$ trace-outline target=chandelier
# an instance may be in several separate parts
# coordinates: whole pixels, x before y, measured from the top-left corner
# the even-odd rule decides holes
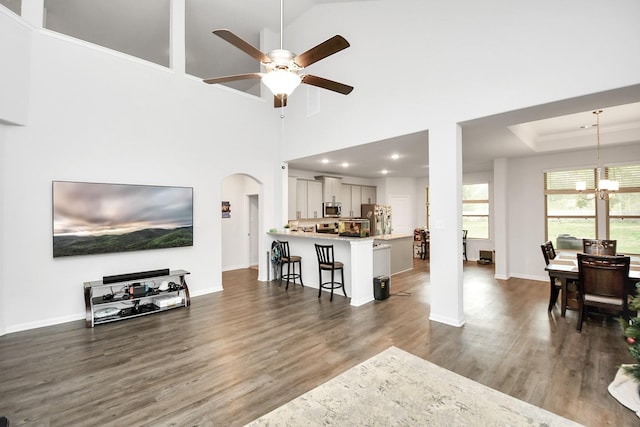
[[[600,114],[604,111],[598,110],[593,112],[597,118],[596,128],[597,132],[597,164],[595,186],[592,196],[601,200],[609,200],[613,193],[619,190],[619,182],[615,180],[609,180],[604,177],[604,169],[602,168],[600,154]],[[582,194],[582,193],[588,189],[585,181],[580,181],[576,183],[576,190]]]

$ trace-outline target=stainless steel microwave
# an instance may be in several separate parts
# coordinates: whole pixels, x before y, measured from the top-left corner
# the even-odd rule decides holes
[[[323,217],[328,218],[337,218],[341,217],[341,203],[339,202],[327,202],[323,203]]]

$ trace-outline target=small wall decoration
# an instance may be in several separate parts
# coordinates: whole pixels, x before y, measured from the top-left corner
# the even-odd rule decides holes
[[[99,183],[53,181],[53,256],[58,257],[131,251],[189,246],[193,246],[193,189],[189,187],[179,187]]]
[[[231,217],[230,212],[230,202],[228,201],[222,201],[222,218],[229,218]]]

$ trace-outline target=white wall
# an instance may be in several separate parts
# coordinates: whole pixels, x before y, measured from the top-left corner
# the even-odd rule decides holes
[[[4,283],[7,283],[5,279],[5,273],[4,262],[5,258],[4,249],[5,246],[0,239],[0,308],[2,308],[2,306],[6,300],[4,293]],[[4,165],[5,153],[5,137],[7,125],[0,123],[0,165]],[[0,231],[1,233],[6,228],[5,219],[5,210],[4,197],[0,197]],[[5,309],[0,309],[0,334],[3,335],[6,331],[8,321]],[[4,189],[6,180],[5,175],[5,169],[3,168],[0,172],[0,189]],[[4,193],[0,190],[0,195],[0,196]]]
[[[2,183],[3,218],[2,227],[2,293],[0,310],[6,320],[4,331],[10,332],[84,317],[83,283],[107,275],[162,268],[182,268],[192,272],[187,278],[193,296],[221,289],[221,251],[222,245],[220,208],[222,181],[226,176],[241,172],[254,177],[262,184],[262,232],[275,222],[282,191],[275,191],[279,175],[279,118],[263,112],[270,106],[262,100],[218,86],[207,85],[196,79],[147,62],[40,29],[33,32],[27,127],[6,126],[0,168],[6,180]],[[194,247],[52,259],[51,183],[60,180],[189,186],[194,188]],[[10,38],[24,29],[14,23],[8,30]],[[13,51],[1,61],[13,61]]]

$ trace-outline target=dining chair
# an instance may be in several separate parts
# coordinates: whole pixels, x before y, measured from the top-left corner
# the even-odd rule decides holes
[[[319,278],[319,287],[318,298],[320,298],[322,293],[322,289],[330,289],[331,291],[330,301],[332,301],[334,289],[342,288],[345,298],[347,296],[344,284],[344,267],[343,262],[335,261],[334,254],[334,249],[333,245],[325,245],[315,244],[315,248],[318,262]],[[323,282],[323,271],[329,271],[331,281]],[[336,270],[339,270],[341,274],[341,282],[335,282],[335,274]]]
[[[551,242],[550,240],[545,242],[545,243],[541,245],[542,252],[545,260],[545,265],[548,265],[550,261],[556,258],[556,254],[552,241]]]
[[[463,252],[464,260],[467,261],[467,238],[468,230],[463,230]]]
[[[577,331],[581,331],[583,322],[590,307],[596,308],[602,311],[621,315],[625,320],[629,319],[627,282],[630,266],[630,257],[624,256],[593,255],[578,253],[579,283],[579,311]]]
[[[280,278],[279,285],[281,285],[282,281],[287,280],[286,288],[288,291],[289,282],[292,281],[295,287],[296,279],[299,279],[301,286],[304,286],[302,279],[301,262],[301,256],[291,255],[288,241],[278,240],[281,249],[280,268]],[[286,274],[283,274],[283,268],[286,263],[287,269]],[[296,263],[298,267],[298,273],[296,273]]]
[[[550,312],[555,304],[557,300],[558,294],[563,291],[561,295],[562,312],[562,316],[564,316],[564,312],[566,305],[566,292],[563,288],[563,284],[561,280],[550,277],[550,297],[549,301],[548,310]],[[545,261],[545,265],[548,266],[551,260],[556,259],[556,254],[555,250],[551,241],[547,241],[541,245],[542,253]]]
[[[420,230],[421,237],[420,256],[422,260],[425,260],[429,254],[429,233],[428,231],[423,229],[424,230]]]
[[[610,240],[588,239],[583,239],[583,253],[587,254],[604,255],[609,255],[611,256],[616,255],[616,250],[617,240]]]

